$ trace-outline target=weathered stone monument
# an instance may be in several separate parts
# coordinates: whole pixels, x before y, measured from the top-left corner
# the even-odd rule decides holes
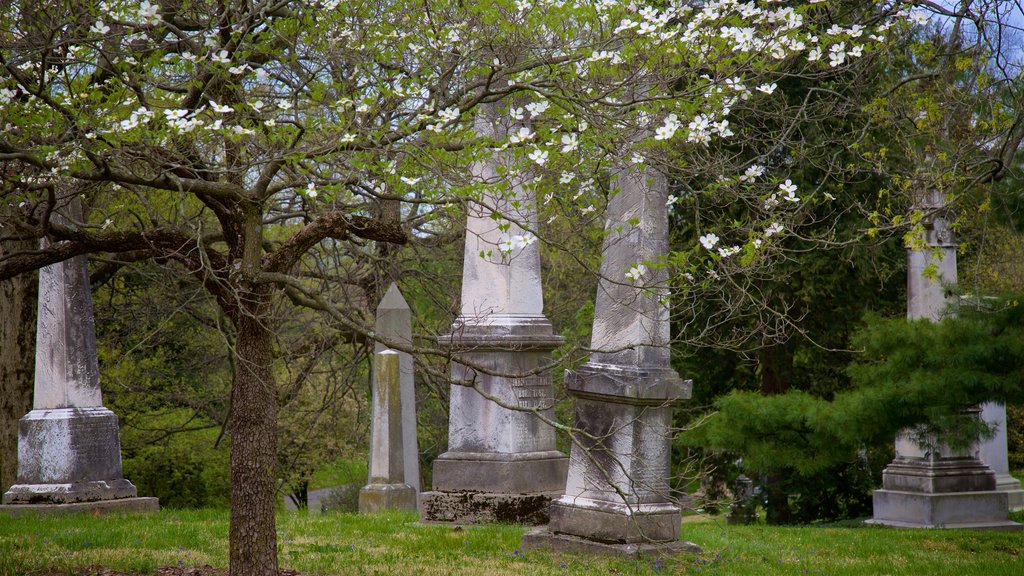
[[[412,355],[400,350],[394,350],[399,358],[401,410],[403,441],[404,482],[414,488],[418,493],[420,489],[420,478],[414,376],[414,361]],[[412,346],[411,310],[396,284],[392,283],[377,308],[375,328],[376,336],[383,340],[375,342],[375,354],[389,349],[385,342],[392,342]]]
[[[980,459],[990,467],[996,475],[996,490],[1007,494],[1009,510],[1024,510],[1024,490],[1021,486],[1021,482],[1010,474],[1007,447],[1007,427],[1006,409],[1004,405],[993,402],[982,404],[982,418],[995,429],[995,435],[991,438],[982,442],[980,448]]]
[[[897,437],[895,445],[896,458],[883,472],[883,488],[873,493],[873,517],[869,523],[901,527],[935,528],[1020,529],[1020,525],[1008,520],[1008,498],[1006,493],[996,491],[996,477],[992,469],[979,459],[978,443],[961,450],[951,449],[942,439],[918,430],[906,430]],[[957,282],[956,244],[949,226],[949,217],[942,194],[935,190],[922,199],[920,205],[927,213],[924,223],[926,229],[923,249],[911,248],[908,253],[908,299],[907,314],[910,319],[928,318],[934,321],[941,319],[946,303],[946,287]],[[981,413],[979,408],[968,411],[969,416],[976,417]]]
[[[576,425],[565,494],[551,505],[549,526],[529,532],[523,539],[523,548],[540,547],[633,554],[697,548],[680,540],[681,516],[679,507],[671,500],[669,483],[673,404],[690,397],[692,382],[680,378],[670,367],[670,333],[666,270],[652,264],[668,252],[667,183],[664,176],[649,170],[638,173],[622,169],[617,175],[618,192],[609,203],[589,361],[578,370],[566,373],[566,388],[576,399]]]
[[[424,521],[462,523],[500,521],[538,524],[546,521],[548,504],[564,490],[568,458],[556,449],[554,429],[537,416],[553,417],[553,391],[549,365],[552,350],[562,343],[544,314],[538,244],[528,240],[537,220],[534,201],[522,187],[513,183],[514,198],[505,198],[497,193],[486,193],[480,202],[469,203],[468,210],[460,313],[449,334],[438,339],[440,345],[449,347],[452,353],[448,450],[433,462],[433,491],[421,494],[421,515]],[[495,186],[502,181],[497,170],[498,154],[491,160],[474,164],[472,175],[479,182]],[[494,119],[483,113],[477,118],[477,130],[492,137],[500,129]],[[491,216],[496,212],[507,219],[509,227],[503,231]]]
[[[19,421],[18,467],[17,482],[3,496],[2,513],[23,511],[48,512],[83,510],[111,511],[115,510],[154,511],[159,508],[157,498],[138,498],[136,487],[122,476],[118,421],[117,416],[102,405],[93,310],[85,256],[79,256],[40,270],[33,410]]]
[[[399,354],[391,349],[375,353],[374,366],[369,482],[359,493],[359,513],[370,514],[386,509],[417,510],[417,494],[415,489],[405,482],[405,462],[401,384],[401,364]]]

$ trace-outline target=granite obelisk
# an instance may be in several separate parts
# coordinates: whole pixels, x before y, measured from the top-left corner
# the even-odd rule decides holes
[[[506,183],[499,174],[498,165],[504,159],[499,152],[490,159],[473,165],[472,178],[489,188],[479,201],[468,205],[460,313],[449,334],[438,339],[452,351],[448,450],[433,462],[433,491],[421,494],[421,514],[424,521],[467,523],[486,521],[503,521],[536,524],[546,522],[550,500],[563,492],[568,459],[556,449],[554,429],[537,415],[553,418],[553,391],[549,365],[552,350],[562,343],[543,312],[539,248],[530,231],[536,227],[536,210],[533,197],[517,182]],[[491,106],[477,117],[476,126],[479,133],[496,137],[504,133]],[[507,195],[497,190],[507,183],[510,191]],[[505,222],[491,218],[495,214],[503,215]]]
[[[883,472],[883,488],[873,492],[873,517],[868,523],[902,527],[931,528],[962,528],[1016,530],[1022,526],[1008,520],[1008,498],[1006,493],[996,491],[996,478],[993,470],[980,460],[978,442],[964,449],[955,450],[933,434],[924,434],[916,430],[906,430],[897,437],[895,444],[895,458]],[[919,198],[919,207],[925,211],[923,247],[911,247],[908,252],[907,317],[913,319],[940,320],[946,311],[947,288],[957,282],[956,243],[949,225],[950,213],[941,192],[933,191]],[[980,417],[980,407],[965,412],[965,417]]]
[[[415,489],[405,482],[405,470],[402,397],[401,392],[400,356],[395,350],[385,350],[375,354],[374,365],[369,483],[361,489],[359,496],[359,510],[361,514],[370,514],[386,509],[417,510],[417,494]]]
[[[40,269],[33,410],[19,420],[18,481],[3,496],[3,511],[120,510],[152,511],[158,509],[157,498],[137,498],[136,486],[122,477],[121,457],[117,416],[102,405],[94,321],[89,280],[85,256],[78,256]]]
[[[399,358],[400,372],[400,387],[403,440],[404,482],[420,492],[420,478],[414,376],[414,361],[412,355],[400,350],[395,350]],[[412,346],[411,310],[396,284],[392,282],[377,308],[375,327],[376,336],[384,340],[375,342],[375,354],[388,349],[387,342]]]
[[[681,510],[671,499],[669,484],[673,405],[691,396],[692,382],[680,378],[670,366],[670,333],[666,268],[656,265],[668,251],[667,183],[664,176],[654,171],[622,167],[615,176],[619,192],[609,201],[589,362],[576,371],[566,373],[566,388],[576,399],[576,426],[581,432],[574,435],[565,494],[552,504],[549,525],[524,535],[523,546],[633,554],[645,551],[695,549],[693,545],[680,541]]]

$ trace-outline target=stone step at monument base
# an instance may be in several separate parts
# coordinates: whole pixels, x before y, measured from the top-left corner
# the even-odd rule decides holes
[[[560,496],[561,492],[518,494],[466,491],[434,491],[420,493],[420,516],[423,523],[439,523],[468,524],[492,522],[499,522],[535,525],[546,524],[549,520],[549,507],[552,501]]]
[[[564,496],[551,504],[549,528],[552,533],[580,537],[594,541],[618,544],[671,543],[679,541],[680,536],[681,514],[679,507],[669,503],[639,504],[628,505],[621,503],[600,501],[587,498],[575,498]]]
[[[1019,480],[1009,475],[997,475],[996,480],[996,490],[1007,494],[1008,498],[1008,506],[1010,511],[1015,511],[1024,510],[1024,491]]]
[[[556,450],[516,453],[493,453],[447,452],[434,459],[432,486],[435,491],[450,492],[466,491],[505,494],[525,494],[556,493],[557,498],[564,490],[568,469],[568,457]]]
[[[25,514],[41,515],[90,514],[135,513],[157,513],[160,509],[158,497],[133,497],[111,500],[105,500],[86,502],[34,504],[10,504],[0,505],[0,516],[19,516]]]
[[[359,492],[359,514],[371,514],[388,509],[417,511],[417,491],[411,486],[405,483],[395,484],[372,483],[365,486]]]
[[[557,534],[550,531],[549,526],[542,526],[531,530],[524,535],[521,542],[521,550],[545,550],[586,554],[598,553],[636,558],[647,556],[660,556],[684,553],[699,554],[703,551],[699,546],[691,542],[683,541],[649,543],[615,543],[603,542],[565,534]]]
[[[960,528],[1013,531],[1022,529],[1022,525],[1008,520],[1008,498],[1006,493],[993,491],[933,493],[921,493],[882,489],[873,492],[873,503],[874,517],[866,522],[869,524],[908,528]]]
[[[137,489],[130,481],[123,479],[62,483],[14,484],[3,496],[3,503],[13,505],[38,504],[67,504],[117,500],[137,497]]]

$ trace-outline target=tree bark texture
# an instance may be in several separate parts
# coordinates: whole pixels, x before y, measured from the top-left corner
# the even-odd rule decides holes
[[[265,285],[239,293],[241,306],[236,322],[237,333],[235,379],[231,395],[231,412],[229,423],[232,444],[231,451],[230,576],[277,576],[277,557],[274,509],[274,483],[277,456],[276,435],[276,407],[272,368],[272,333],[269,316],[271,293]]]
[[[0,494],[16,482],[17,466],[18,422],[32,407],[33,394],[38,282],[38,273],[30,272],[0,282]],[[0,255],[21,250],[34,250],[38,247],[34,240],[26,241],[5,241],[0,244]]]

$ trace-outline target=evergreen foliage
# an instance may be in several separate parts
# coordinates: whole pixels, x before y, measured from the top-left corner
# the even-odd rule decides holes
[[[745,464],[754,469],[790,465],[802,473],[811,473],[854,458],[860,448],[890,441],[901,429],[922,426],[931,431],[939,431],[950,444],[964,444],[985,431],[984,425],[963,416],[963,409],[985,401],[1016,403],[1024,400],[1024,387],[1021,379],[1024,363],[1024,309],[1019,296],[1008,296],[979,305],[960,305],[956,317],[940,322],[872,319],[854,338],[853,345],[864,352],[848,370],[855,388],[836,394],[831,401],[797,390],[769,397],[750,391],[735,391],[715,401],[717,412],[699,427],[683,435],[687,443],[734,451],[744,455]]]

